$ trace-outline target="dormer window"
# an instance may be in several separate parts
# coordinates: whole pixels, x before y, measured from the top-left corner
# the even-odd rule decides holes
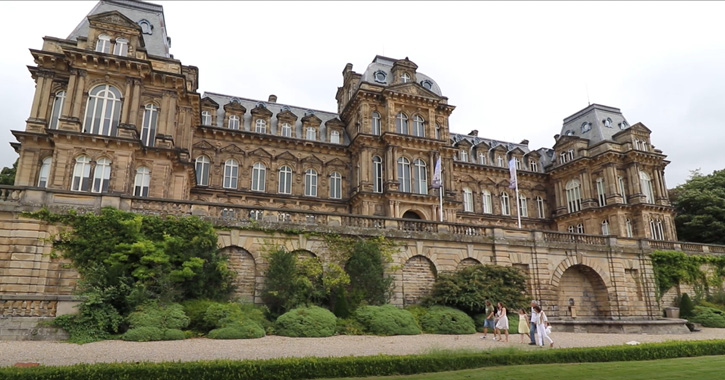
[[[315,128],[309,127],[306,130],[306,139],[312,141],[316,141],[316,132]]]
[[[612,126],[612,119],[610,118],[606,118],[608,119],[603,120],[604,126],[608,128],[611,128]]]
[[[104,34],[100,34],[98,38],[95,51],[98,52],[105,53],[109,53],[110,51],[110,36]]]
[[[115,42],[113,55],[114,54],[115,55],[123,56],[127,56],[128,52],[128,40],[123,38],[117,38]]]
[[[202,125],[209,126],[211,126],[212,122],[212,116],[210,112],[208,111],[202,111],[201,118]]]
[[[402,83],[407,83],[409,82],[411,78],[410,77],[407,73],[403,73],[400,77]]]
[[[142,33],[151,35],[152,33],[153,27],[151,23],[147,20],[143,19],[138,22],[138,23],[142,30]]]
[[[228,126],[229,129],[238,130],[240,129],[240,120],[239,116],[233,115],[232,115],[229,117]]]
[[[460,161],[467,162],[468,162],[468,152],[464,149],[463,148],[460,152]]]
[[[566,136],[574,136],[574,134],[575,134],[573,130],[568,130],[563,134]]]
[[[591,130],[591,123],[585,122],[581,124],[581,133],[585,133]]]
[[[386,79],[386,75],[387,76],[385,72],[381,70],[379,70],[374,73],[374,80],[379,83],[385,83]]]
[[[423,87],[428,90],[432,90],[433,83],[429,80],[423,80],[421,83],[422,87]]]
[[[538,172],[538,162],[531,160],[533,161],[529,161],[530,171],[537,172]]]
[[[281,128],[281,136],[286,137],[291,137],[292,133],[292,129],[289,123],[284,123]]]
[[[340,144],[340,132],[336,130],[332,130],[330,136],[330,143]]]
[[[260,133],[266,133],[267,128],[267,124],[265,120],[261,119],[257,119],[255,123],[255,132]]]
[[[629,126],[626,121],[622,121],[622,122],[618,124],[620,129],[625,129]]]

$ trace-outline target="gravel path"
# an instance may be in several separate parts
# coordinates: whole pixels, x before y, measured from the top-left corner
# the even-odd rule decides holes
[[[474,335],[427,335],[380,337],[376,336],[337,336],[325,338],[293,338],[274,336],[248,340],[214,340],[201,338],[178,341],[146,342],[104,341],[80,345],[56,342],[14,341],[0,341],[0,366],[9,366],[19,362],[32,362],[47,365],[64,365],[99,362],[183,361],[223,359],[263,359],[283,357],[325,356],[359,356],[381,354],[410,354],[423,353],[441,349],[488,349],[507,346],[528,349],[538,349],[537,347],[521,344],[519,335],[511,335],[508,343],[492,341],[492,333],[483,341],[481,333]],[[644,343],[677,340],[694,340],[725,339],[725,329],[703,328],[700,332],[685,334],[653,335],[643,334],[610,334],[556,333],[552,334],[556,347],[575,347],[619,345],[632,341]]]

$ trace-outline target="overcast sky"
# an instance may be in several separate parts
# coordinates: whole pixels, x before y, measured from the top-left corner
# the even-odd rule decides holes
[[[725,167],[725,26],[725,2],[203,2],[158,2],[163,5],[174,57],[199,68],[200,90],[263,100],[275,93],[279,103],[336,112],[335,92],[342,83],[342,69],[349,62],[361,74],[376,55],[410,59],[419,66],[418,71],[434,78],[455,109],[450,119],[451,132],[462,133],[478,129],[479,136],[513,142],[529,139],[531,149],[554,146],[553,136],[561,132],[562,120],[592,102],[620,108],[630,124],[641,122],[653,131],[651,143],[669,157],[666,178],[669,189],[687,180],[690,170],[700,168],[705,175]],[[15,140],[9,130],[24,130],[35,87],[26,66],[34,64],[28,48],[41,49],[43,35],[65,38],[92,8],[96,2],[1,2],[3,51],[0,61],[0,167],[11,165],[17,156],[7,143]]]

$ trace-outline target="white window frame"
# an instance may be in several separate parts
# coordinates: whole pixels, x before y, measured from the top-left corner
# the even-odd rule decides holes
[[[576,228],[577,228],[577,233],[580,234],[584,234],[585,232],[584,227],[582,223],[579,223]]]
[[[628,218],[627,217],[625,224],[625,229],[626,237],[631,238],[634,236],[633,230],[633,226],[630,219]]]
[[[266,120],[262,119],[257,119],[255,122],[255,132],[258,133],[267,133],[267,124]]]
[[[610,222],[606,219],[602,221],[601,225],[602,235],[606,236],[609,235],[610,235],[609,223]]]
[[[48,126],[49,129],[57,129],[58,127],[59,121],[62,111],[66,97],[66,90],[62,90],[55,93],[50,119]]]
[[[530,171],[534,172],[538,172],[539,171],[538,166],[538,162],[534,160],[530,160],[529,163]]]
[[[283,194],[291,194],[292,182],[292,169],[287,166],[283,166],[279,169],[278,180],[278,193]]]
[[[224,167],[223,188],[230,189],[238,189],[238,179],[239,163],[234,159],[229,159],[225,161]]]
[[[38,182],[37,186],[41,188],[46,188],[49,181],[49,177],[50,171],[52,164],[52,157],[47,157],[42,160],[40,170],[39,168]]]
[[[104,193],[108,192],[110,182],[111,166],[111,160],[106,158],[102,158],[97,160],[94,169],[94,173],[93,180],[91,188],[91,192],[96,193]]]
[[[571,179],[567,184],[565,188],[566,192],[567,206],[568,212],[571,213],[581,211],[581,202],[582,204],[581,195],[581,182],[577,179]]]
[[[127,56],[128,54],[129,42],[130,41],[124,38],[117,38],[115,41],[113,54],[115,55],[122,56]]]
[[[408,119],[407,114],[406,116],[403,112],[399,112],[396,116],[396,132],[400,134],[409,134]]]
[[[372,112],[371,117],[372,123],[371,121],[372,127],[372,134],[375,135],[381,135],[381,117],[379,113],[377,112]]]
[[[195,161],[195,168],[197,179],[197,186],[209,186],[210,168],[210,159],[204,155],[200,155]]]
[[[378,193],[383,193],[383,163],[382,159],[378,156],[374,156],[372,160],[373,162],[373,192]]]
[[[425,137],[425,121],[421,116],[416,114],[413,118],[413,135],[419,137]]]
[[[317,197],[317,171],[313,169],[307,169],[305,173],[305,190],[304,195],[311,197]]]
[[[404,157],[400,157],[397,162],[398,176],[399,187],[399,191],[408,193],[411,192],[411,174],[410,161]]]
[[[87,156],[83,155],[76,158],[73,171],[73,177],[71,185],[71,191],[89,191],[91,183],[90,177],[91,165],[91,159]]]
[[[484,165],[486,165],[487,161],[486,159],[486,155],[483,153],[479,153],[479,164]]]
[[[212,115],[210,111],[206,110],[203,110],[201,114],[201,119],[202,125],[207,126],[211,126],[212,124]]]
[[[110,43],[111,37],[109,36],[104,34],[100,34],[97,39],[96,44],[95,51],[97,52],[106,53],[110,53],[111,41]]]
[[[464,212],[474,212],[473,194],[471,189],[469,188],[464,188],[463,191],[463,198]]]
[[[316,129],[313,127],[307,127],[306,130],[306,139],[312,141],[316,141],[317,137],[316,136]]]
[[[650,203],[650,204],[654,203],[654,192],[651,179],[649,175],[645,172],[640,170],[639,173],[640,182],[642,193],[645,197],[645,203]]]
[[[623,204],[627,204],[628,200],[627,199],[626,186],[624,178],[622,176],[618,176],[618,181],[619,189],[622,199]]]
[[[468,162],[468,153],[466,149],[464,148],[460,150],[460,161],[464,162]]]
[[[157,107],[153,104],[147,104],[144,109],[144,112],[142,122],[141,141],[144,146],[151,147],[155,146],[155,140],[157,129],[159,112]]]
[[[262,163],[258,162],[253,165],[252,170],[251,187],[251,191],[262,192],[266,191],[266,166]]]
[[[120,119],[122,105],[121,92],[113,86],[107,84],[103,84],[94,87],[89,92],[86,108],[84,128],[84,132],[90,134],[110,136],[115,136]]]
[[[520,194],[519,193],[518,211],[520,216],[523,217],[528,217],[528,204],[527,199],[524,195]]]
[[[497,158],[497,166],[501,167],[505,167],[504,161],[502,157],[503,156],[497,155],[496,160]]]
[[[134,184],[134,191],[133,195],[139,197],[148,197],[149,192],[150,180],[150,170],[143,166],[136,169],[136,174]]]
[[[236,115],[231,115],[229,116],[228,125],[228,129],[235,130],[240,130],[240,117]]]
[[[340,142],[340,132],[336,130],[332,130],[330,133],[330,143],[339,144]]]
[[[342,176],[337,172],[333,172],[330,176],[330,198],[335,199],[341,199],[342,181],[341,182]]]
[[[428,194],[427,175],[427,166],[425,162],[420,159],[415,159],[413,166],[415,179],[414,183],[414,187],[413,191],[416,193],[426,195]]]
[[[483,190],[482,193],[482,210],[484,214],[492,214],[493,212],[492,201],[492,197],[491,193],[487,190]]]
[[[283,123],[281,129],[281,136],[286,137],[292,137],[292,128],[290,124],[288,123]]]
[[[598,201],[599,207],[602,207],[606,206],[606,201],[605,186],[604,179],[602,178],[597,178],[595,182],[597,195],[597,199]]]
[[[542,197],[538,196],[536,198],[537,210],[537,214],[538,218],[546,218],[545,205],[545,203]]]
[[[501,201],[502,215],[508,216],[511,215],[509,196],[505,191],[501,195]]]

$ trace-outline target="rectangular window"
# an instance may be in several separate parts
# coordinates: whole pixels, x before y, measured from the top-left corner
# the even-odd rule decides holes
[[[520,195],[519,198],[519,215],[522,217],[528,217],[527,201],[526,197]]]
[[[596,180],[596,186],[597,196],[598,202],[600,207],[606,206],[606,199],[605,190],[604,179],[600,178]]]
[[[486,191],[484,191],[482,196],[482,200],[483,204],[482,206],[484,215],[485,214],[491,214],[492,212],[492,198],[490,192]]]
[[[537,214],[538,218],[545,218],[545,205],[543,200],[541,197],[537,197],[536,199],[537,207]]]
[[[626,191],[624,178],[620,176],[619,178],[618,176],[619,190],[622,197],[622,201],[625,205],[627,202],[627,196]]]
[[[306,131],[306,139],[308,140],[315,141],[316,139],[316,130],[313,128],[307,128]]]

